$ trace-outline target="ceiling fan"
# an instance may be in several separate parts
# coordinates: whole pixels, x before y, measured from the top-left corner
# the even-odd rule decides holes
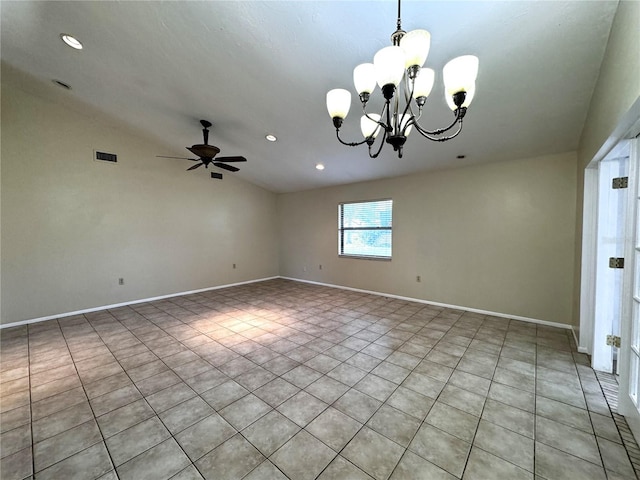
[[[233,172],[239,171],[239,168],[231,165],[227,165],[227,162],[247,162],[246,158],[242,156],[231,156],[214,158],[221,150],[217,147],[208,143],[209,128],[213,125],[208,120],[200,120],[200,123],[203,127],[203,144],[197,144],[190,147],[186,147],[189,151],[199,158],[176,157],[170,156],[156,156],[160,158],[168,158],[183,159],[200,162],[188,168],[187,171],[196,169],[204,165],[206,169],[211,164],[217,167]],[[222,179],[222,174],[211,172],[211,178]]]

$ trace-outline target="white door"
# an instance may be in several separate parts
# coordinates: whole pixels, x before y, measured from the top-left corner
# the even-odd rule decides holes
[[[637,218],[640,213],[640,201],[638,185],[639,179],[639,161],[638,138],[628,141],[630,161],[629,178],[629,202],[627,212],[627,228],[625,256],[623,299],[623,308],[621,322],[620,381],[618,413],[624,415],[633,432],[636,439],[640,439],[640,405],[639,401],[640,391],[640,242],[640,226]]]
[[[628,188],[613,188],[613,179],[628,177],[628,144],[624,142],[616,147],[598,165],[597,241],[596,248],[595,314],[592,354],[592,366],[595,370],[614,373],[614,360],[617,360],[617,349],[606,345],[606,339],[608,335],[620,336],[620,327],[622,311],[623,287],[623,269],[610,267],[610,259],[623,258],[625,246],[625,230],[628,195]]]

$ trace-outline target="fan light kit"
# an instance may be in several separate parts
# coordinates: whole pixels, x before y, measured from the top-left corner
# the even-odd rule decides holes
[[[339,142],[350,147],[367,143],[371,159],[378,156],[385,142],[390,144],[401,159],[408,134],[414,129],[429,140],[441,142],[454,138],[461,132],[463,119],[474,96],[479,62],[477,57],[470,55],[460,56],[448,62],[443,69],[446,102],[454,113],[455,119],[449,126],[433,130],[426,130],[418,124],[422,114],[422,109],[434,85],[435,71],[423,67],[429,52],[431,34],[425,30],[414,30],[407,33],[401,29],[401,0],[398,0],[397,29],[391,36],[392,46],[385,47],[375,54],[373,62],[359,65],[354,69],[353,76],[355,87],[360,99],[364,115],[359,119],[364,140],[359,142],[345,142],[340,137],[340,128],[349,111],[351,103],[351,93],[344,89],[335,89],[328,92],[326,98],[328,112],[333,122]],[[385,101],[381,114],[367,113],[366,106],[371,94],[378,83]],[[381,130],[383,134],[376,150],[373,145]],[[403,77],[405,81],[403,91],[397,94]],[[457,131],[447,136],[442,135],[457,126]]]
[[[82,50],[83,46],[81,42],[73,36],[68,34],[67,34],[62,33],[60,37],[65,44],[74,49],[78,50]]]
[[[190,147],[186,147],[189,151],[199,158],[193,158],[166,156],[156,156],[160,158],[169,158],[182,159],[201,162],[188,168],[187,171],[193,170],[204,165],[206,169],[210,165],[232,172],[238,172],[239,168],[225,163],[230,162],[247,162],[246,158],[242,156],[231,156],[214,158],[221,150],[217,147],[208,143],[209,128],[213,125],[208,120],[200,120],[200,123],[203,127],[203,144],[197,144]],[[222,174],[211,172],[211,178],[222,179]]]

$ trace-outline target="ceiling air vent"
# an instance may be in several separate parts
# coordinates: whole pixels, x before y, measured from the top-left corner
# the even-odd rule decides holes
[[[100,151],[94,151],[95,153],[95,158],[93,158],[97,161],[102,161],[112,163],[117,163],[117,155],[115,154],[102,152]]]

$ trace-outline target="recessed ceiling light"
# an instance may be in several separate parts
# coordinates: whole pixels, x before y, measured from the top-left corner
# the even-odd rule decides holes
[[[71,90],[71,86],[59,80],[53,79],[52,82],[57,85],[67,90]]]
[[[271,134],[267,134],[265,137],[268,141],[273,142],[277,141],[277,137],[275,135]]]
[[[321,163],[317,163],[315,167],[316,169],[321,171],[325,169],[325,166]]]
[[[77,50],[81,50],[84,48],[83,47],[82,43],[73,36],[68,34],[61,34],[60,37],[64,43],[68,45],[68,46]]]

